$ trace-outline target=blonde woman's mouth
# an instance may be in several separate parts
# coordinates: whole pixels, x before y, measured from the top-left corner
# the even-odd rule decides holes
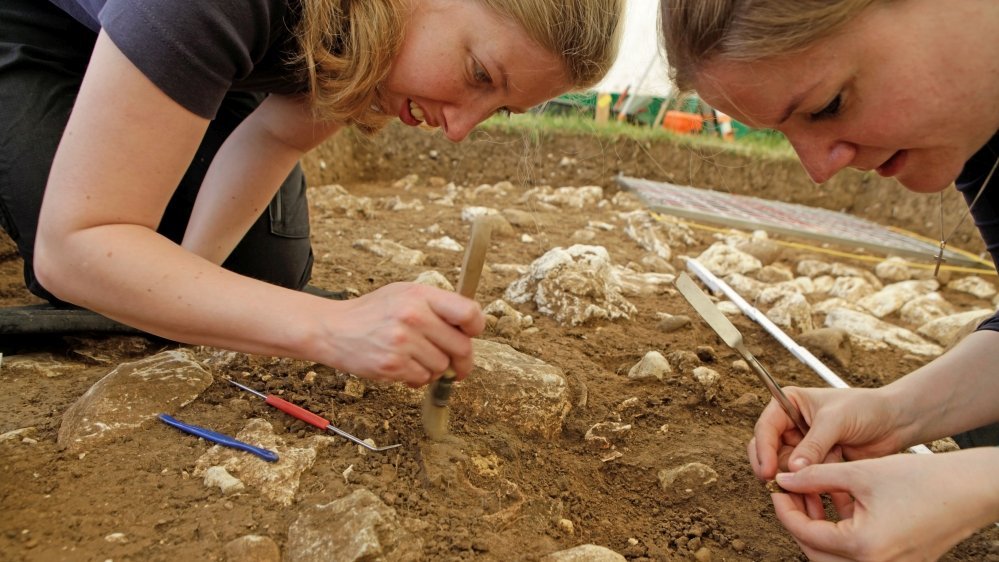
[[[425,120],[425,112],[416,103],[411,100],[407,99],[403,105],[399,112],[399,119],[404,123],[410,126],[417,127],[423,124]]]

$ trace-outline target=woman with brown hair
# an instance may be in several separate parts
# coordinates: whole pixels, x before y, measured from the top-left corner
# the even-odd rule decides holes
[[[811,179],[821,184],[846,166],[876,172],[918,192],[940,192],[954,183],[964,196],[995,262],[999,264],[999,99],[999,3],[987,0],[863,0],[782,2],[774,0],[660,0],[664,44],[675,80],[682,89],[695,89],[706,102],[750,126],[780,130],[789,139]],[[881,389],[786,389],[811,427],[803,436],[779,406],[771,401],[760,417],[747,451],[757,477],[776,480],[789,494],[773,494],[775,512],[808,556],[815,560],[889,560],[936,559],[961,540],[999,518],[999,334],[999,317],[993,317],[944,355]],[[895,454],[907,447],[954,434],[963,450],[935,455]],[[839,520],[827,522],[820,494],[829,493]]]
[[[483,330],[484,318],[476,303],[449,292],[410,283],[396,283],[349,301],[327,300],[299,291],[309,280],[312,262],[304,179],[297,163],[302,155],[345,126],[372,133],[391,120],[440,129],[451,141],[461,141],[474,126],[496,112],[521,112],[564,92],[596,83],[613,62],[623,0],[239,0],[228,2],[190,2],[175,0],[3,0],[0,11],[0,225],[13,237],[25,262],[25,281],[36,295],[85,307],[137,328],[181,342],[207,344],[245,352],[293,357],[330,365],[369,378],[423,385],[452,365],[460,377],[472,368],[471,337]]]

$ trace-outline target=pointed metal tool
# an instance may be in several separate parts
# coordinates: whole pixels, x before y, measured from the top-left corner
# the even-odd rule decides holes
[[[750,366],[784,410],[802,434],[808,433],[808,426],[800,412],[787,397],[769,372],[753,355],[744,344],[743,336],[731,322],[685,272],[681,272],[673,284],[698,313],[726,344],[737,352]]]
[[[369,450],[380,452],[400,447],[401,443],[380,447],[371,444],[334,426],[325,418],[271,394],[265,394],[230,379],[226,379],[229,383],[264,399],[266,403],[296,418],[322,429],[331,431]]]

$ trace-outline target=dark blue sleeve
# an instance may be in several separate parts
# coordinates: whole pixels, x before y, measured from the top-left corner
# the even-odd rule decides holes
[[[108,0],[100,13],[100,24],[114,43],[136,67],[173,100],[202,117],[213,118],[222,99],[233,83],[247,77],[275,41],[274,33],[282,28],[287,7],[283,0],[216,0],[196,1],[174,0]]]
[[[975,225],[979,230],[994,264],[999,264],[999,170],[992,177],[978,201],[971,210]],[[999,131],[987,144],[967,161],[955,184],[970,206],[999,157]],[[999,311],[995,315],[981,323],[977,329],[999,331]]]

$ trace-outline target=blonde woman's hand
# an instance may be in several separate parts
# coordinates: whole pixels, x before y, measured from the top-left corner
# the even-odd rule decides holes
[[[374,380],[403,382],[415,387],[423,385],[438,377],[450,366],[460,380],[469,374],[473,366],[471,338],[481,333],[485,325],[484,316],[478,303],[453,292],[415,283],[394,283],[355,299],[339,302],[337,313],[324,320],[319,345],[325,348],[320,356],[329,358],[323,361],[356,375]]]

